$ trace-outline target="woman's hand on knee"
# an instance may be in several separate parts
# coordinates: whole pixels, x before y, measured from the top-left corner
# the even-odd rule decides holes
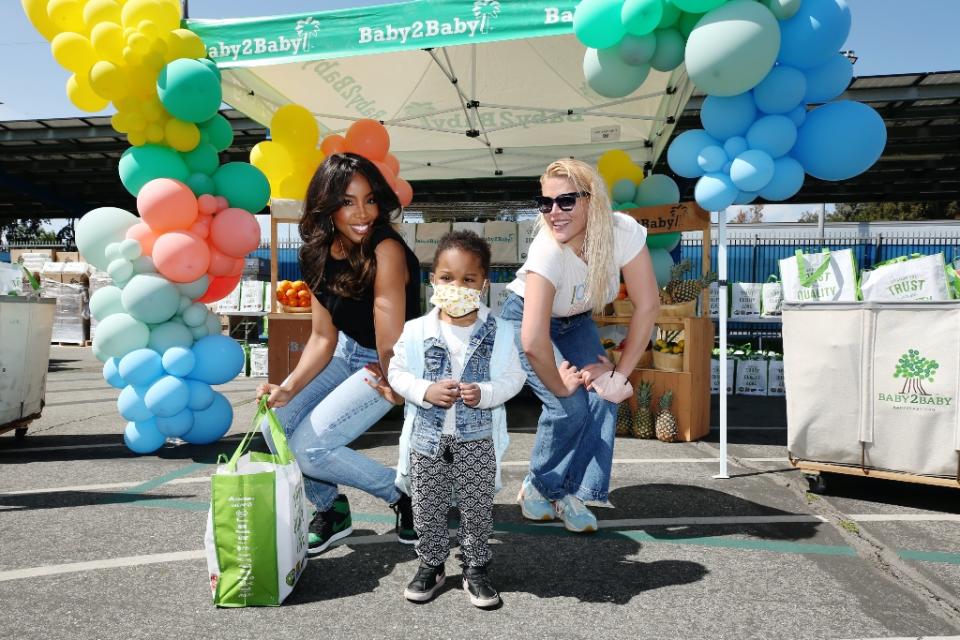
[[[285,406],[292,398],[294,394],[288,390],[284,389],[277,385],[267,383],[263,383],[257,386],[256,396],[258,400],[264,396],[267,396],[267,405],[271,408],[277,408]]]
[[[593,381],[598,379],[604,375],[609,375],[614,369],[613,363],[607,358],[603,356],[598,356],[598,362],[588,365],[581,370],[581,375],[583,383],[586,389],[590,390],[592,386]]]
[[[378,363],[372,363],[365,366],[365,369],[369,372],[369,377],[364,378],[365,383],[380,394],[383,398],[392,404],[399,406],[404,404],[404,398],[394,391],[383,375],[382,369]]]

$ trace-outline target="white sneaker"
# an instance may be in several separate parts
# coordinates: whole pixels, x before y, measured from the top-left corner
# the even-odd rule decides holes
[[[556,514],[563,522],[565,529],[575,533],[588,533],[597,531],[597,521],[595,516],[584,504],[580,499],[572,495],[567,495],[562,499],[554,502],[554,507]]]
[[[517,499],[521,507],[521,512],[524,518],[535,521],[552,521],[555,516],[555,512],[553,504],[539,493],[527,476],[524,480],[519,494]]]

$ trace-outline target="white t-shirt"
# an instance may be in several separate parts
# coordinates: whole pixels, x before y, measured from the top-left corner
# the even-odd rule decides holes
[[[457,380],[461,378],[465,362],[466,352],[470,338],[479,320],[468,326],[459,326],[446,322],[439,322],[441,337],[447,347],[451,360],[451,378]],[[456,412],[454,407],[446,411],[442,433],[448,435],[456,434]]]
[[[570,247],[557,243],[549,229],[542,227],[530,246],[527,259],[507,288],[520,296],[524,296],[526,274],[532,272],[544,277],[554,285],[556,293],[552,307],[552,317],[569,317],[591,310],[587,294],[588,266]],[[633,218],[620,212],[612,212],[614,244],[613,257],[616,270],[611,270],[606,302],[611,302],[618,292],[620,270],[638,255],[645,245],[647,230]]]

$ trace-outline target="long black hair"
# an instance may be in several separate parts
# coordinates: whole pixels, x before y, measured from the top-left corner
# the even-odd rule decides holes
[[[324,282],[324,268],[336,236],[332,215],[342,207],[347,187],[355,175],[362,175],[369,182],[379,214],[372,224],[374,228],[391,223],[391,216],[399,213],[401,206],[398,198],[377,167],[368,159],[351,153],[329,155],[320,165],[312,178],[307,190],[304,206],[304,214],[298,227],[303,243],[299,253],[300,264],[304,279],[315,295],[324,289],[343,297],[359,298],[372,287],[376,273],[375,256],[369,245],[374,232],[367,233],[359,245],[351,246],[346,253],[350,268],[330,282]]]

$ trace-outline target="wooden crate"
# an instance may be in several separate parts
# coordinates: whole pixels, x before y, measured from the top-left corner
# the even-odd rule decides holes
[[[298,363],[311,332],[312,326],[310,314],[297,314],[273,313],[268,316],[269,337],[268,342],[268,381],[273,384],[279,384],[285,379]]]

